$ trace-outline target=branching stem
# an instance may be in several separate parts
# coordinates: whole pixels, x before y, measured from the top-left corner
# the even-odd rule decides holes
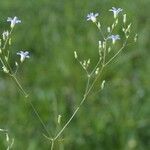
[[[96,82],[100,76],[104,68],[104,66],[102,66],[100,71],[99,72],[99,73],[96,77],[95,79],[89,87],[89,83],[91,76],[88,76],[88,78],[85,92],[83,96],[83,98],[77,107],[72,115],[62,128],[55,137],[51,139],[51,150],[53,150],[54,144],[54,143],[63,132],[70,123],[77,113],[84,102],[87,98],[90,92],[94,86]]]

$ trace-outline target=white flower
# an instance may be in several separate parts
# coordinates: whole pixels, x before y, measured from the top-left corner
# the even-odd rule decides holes
[[[120,12],[124,9],[112,7],[113,8],[108,10],[111,11],[112,11],[114,15],[114,18],[116,18],[119,13]]]
[[[98,13],[94,14],[95,13],[91,13],[87,15],[87,21],[91,21],[90,20],[93,22],[96,22],[96,18],[99,14]]]
[[[113,43],[114,45],[116,41],[116,40],[120,40],[120,36],[118,35],[112,35],[107,38],[110,39],[111,39]]]
[[[28,51],[22,52],[24,51],[21,51],[16,54],[19,55],[20,55],[20,60],[22,63],[25,59],[26,58],[30,58],[29,53]]]
[[[17,19],[19,18],[15,16],[14,18],[8,17],[7,22],[11,22],[11,26],[10,24],[11,28],[12,28],[16,25],[14,24],[21,23],[21,20]]]

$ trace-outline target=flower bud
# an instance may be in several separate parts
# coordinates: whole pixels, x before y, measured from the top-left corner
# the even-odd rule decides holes
[[[101,89],[103,89],[105,84],[105,80],[103,80],[101,85]]]
[[[9,71],[6,66],[3,66],[2,68],[5,73],[9,73]]]
[[[102,28],[101,27],[101,25],[99,21],[97,25],[98,29]]]
[[[61,122],[61,117],[63,116],[59,115],[58,116],[57,121],[59,125]]]
[[[74,56],[76,60],[78,56],[76,51],[74,51]]]
[[[103,42],[99,41],[99,49],[102,48],[102,43]]]
[[[18,63],[16,61],[15,64],[16,68],[18,65]]]
[[[107,32],[110,33],[110,27],[107,27]]]
[[[137,40],[137,33],[134,38],[134,42],[138,41]]]
[[[95,72],[96,76],[99,72],[99,68],[97,68]]]
[[[123,17],[123,23],[126,23],[126,14],[124,14]]]

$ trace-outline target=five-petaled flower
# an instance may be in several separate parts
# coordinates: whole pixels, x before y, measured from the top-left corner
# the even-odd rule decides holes
[[[118,35],[112,35],[107,38],[110,39],[111,39],[113,44],[115,44],[116,40],[120,40],[120,36]]]
[[[93,22],[96,22],[96,18],[99,14],[98,13],[94,14],[95,13],[91,13],[87,15],[87,21],[91,21],[90,20]]]
[[[119,13],[120,12],[124,9],[112,7],[113,8],[108,10],[111,11],[112,11],[114,15],[114,18],[116,18]]]
[[[23,52],[25,51],[21,51],[16,54],[19,55],[20,55],[20,61],[22,62],[26,59],[24,58],[29,58],[30,56],[29,57],[29,52],[27,51]]]
[[[11,22],[11,26],[10,24],[11,28],[12,28],[16,25],[14,24],[21,23],[21,20],[17,19],[19,18],[15,16],[14,18],[8,17],[7,22]]]

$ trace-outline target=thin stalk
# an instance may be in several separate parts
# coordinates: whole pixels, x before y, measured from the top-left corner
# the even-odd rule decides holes
[[[90,92],[95,84],[97,80],[101,74],[104,67],[103,65],[99,73],[95,79],[92,83],[91,85],[88,89],[88,91],[87,89],[83,97],[83,98],[77,107],[72,115],[66,123],[58,133],[52,140],[51,149],[52,150],[53,148],[54,141],[58,139],[58,138],[63,132],[70,123],[77,113],[84,102],[87,98]],[[88,80],[87,83],[88,85]]]
[[[106,38],[107,40],[110,35],[111,35],[116,26],[115,25],[113,29],[112,27],[111,30],[107,36]],[[116,18],[112,24],[112,25],[115,24],[115,23],[118,18]]]
[[[51,140],[51,150],[53,150],[54,146],[54,140]]]
[[[99,27],[97,22],[95,23],[100,32],[101,35],[104,40],[105,40],[105,37],[103,32],[101,28],[102,27]]]
[[[96,70],[100,63],[101,60],[100,57],[96,65],[92,71],[91,70],[90,76],[92,76]]]
[[[89,87],[90,81],[91,76],[88,76],[87,74],[88,80],[87,81],[85,93],[86,93]]]
[[[15,82],[18,87],[23,94],[27,99],[28,95],[27,93],[26,93],[21,85],[18,80],[15,76],[16,75],[10,74],[9,74]]]
[[[100,72],[99,70],[99,74],[98,74],[93,82],[90,87],[88,91],[87,90],[87,95],[88,95],[94,86],[96,82],[100,76],[105,66],[102,66]]]
[[[107,45],[107,40],[105,40],[105,45],[103,57],[103,61],[102,65],[104,66],[106,58],[106,51],[107,47],[106,43]]]
[[[89,73],[86,67],[85,69],[84,67],[78,58],[76,58],[78,62],[81,66],[87,75],[89,76]]]
[[[31,100],[27,101],[30,105],[36,115],[41,123],[44,129],[47,133],[49,136],[50,136],[48,131],[44,123],[39,115],[39,114],[35,108],[34,107],[31,101],[29,101]],[[26,93],[21,85],[15,76],[10,74],[10,75],[17,85],[18,87],[27,99],[28,95],[27,93]]]
[[[8,62],[7,60],[6,63],[9,68],[11,74],[13,74],[12,68],[11,67],[9,63]]]
[[[124,48],[126,45],[127,40],[123,45],[114,56],[109,59],[104,65],[105,66],[107,66],[110,62],[114,60],[114,57],[115,59]]]
[[[50,137],[50,135],[46,127],[39,114],[35,108],[30,100],[26,102],[28,102],[29,103],[33,110],[36,115],[41,123],[48,136]]]
[[[0,60],[3,66],[5,66],[4,62],[0,56]]]
[[[50,136],[48,131],[44,123],[39,115],[39,114],[35,108],[30,100],[28,101],[27,101],[30,105],[36,115],[41,123],[44,129],[47,133],[49,136]],[[27,99],[28,95],[27,93],[26,93],[21,85],[17,79],[14,75],[10,75],[17,85],[18,87]]]

